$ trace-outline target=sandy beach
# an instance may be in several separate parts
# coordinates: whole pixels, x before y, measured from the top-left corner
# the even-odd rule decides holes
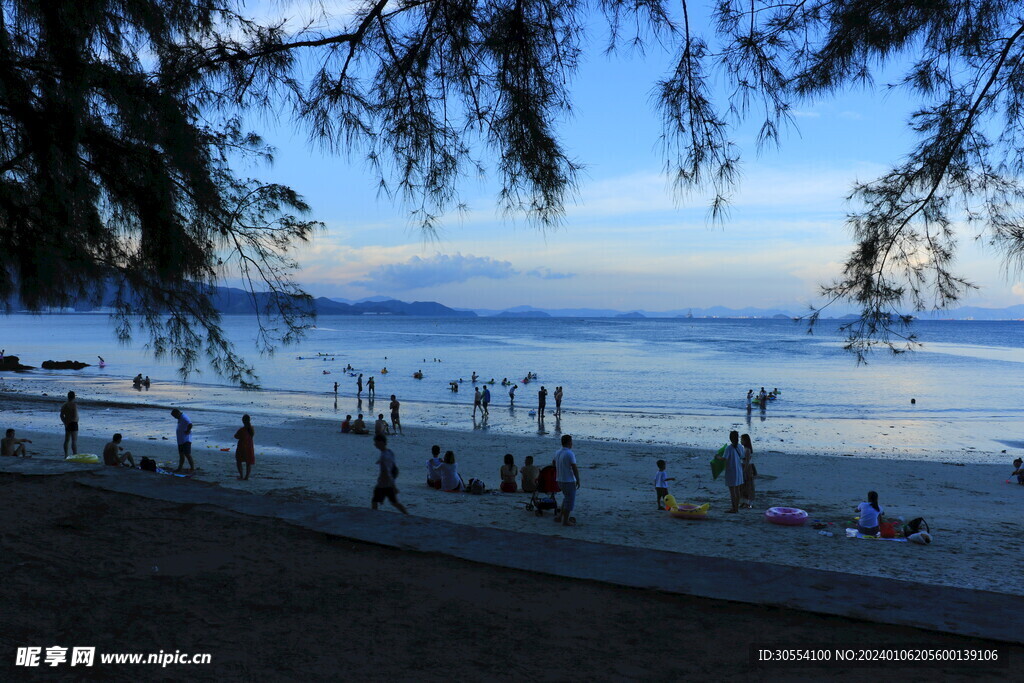
[[[582,481],[576,512],[578,527],[563,528],[524,509],[530,495],[496,493],[503,454],[512,453],[518,466],[531,454],[539,465],[548,463],[558,446],[556,434],[532,437],[415,427],[390,440],[400,468],[400,499],[415,516],[532,533],[567,535],[584,540],[901,579],[932,584],[974,588],[1020,595],[1024,590],[1015,579],[1024,545],[1016,519],[1024,494],[1024,487],[1007,483],[1013,454],[1007,455],[1007,466],[888,460],[762,451],[754,444],[758,473],[755,509],[728,516],[728,492],[722,480],[712,481],[709,464],[712,452],[726,440],[726,433],[705,448],[686,449],[614,442],[578,441],[575,445]],[[338,421],[284,418],[271,426],[255,420],[257,461],[251,481],[238,481],[233,452],[237,416],[215,411],[188,410],[194,424],[194,452],[200,481],[271,495],[367,507],[376,474],[371,437],[341,434]],[[79,451],[98,453],[113,431],[122,431],[127,449],[168,464],[177,464],[172,420],[164,409],[116,407],[84,403]],[[869,490],[876,490],[888,515],[906,518],[925,517],[935,538],[932,545],[845,538],[844,529]],[[481,496],[437,492],[424,485],[425,465],[432,444],[455,451],[461,476],[482,478],[493,490]],[[675,519],[656,509],[652,482],[658,458],[667,460],[672,492],[680,502],[711,503],[711,519],[699,522]],[[763,511],[772,506],[792,506],[807,510],[811,518],[831,523],[832,538],[807,527],[783,527],[765,522]],[[19,436],[33,439],[28,451],[36,458],[60,458],[62,436],[55,432],[19,430]],[[56,412],[57,403],[6,396],[4,425],[18,427],[18,413]],[[382,514],[398,514],[385,503]]]
[[[833,643],[860,647],[911,644],[945,648],[992,648],[988,641],[883,624],[559,578],[459,560],[447,556],[403,551],[316,533],[277,520],[240,515],[210,506],[182,505],[78,485],[74,476],[28,476],[1,474],[0,492],[6,504],[0,512],[4,606],[0,639],[11,654],[17,646],[93,646],[99,652],[210,654],[209,665],[59,667],[55,670],[15,668],[13,654],[0,658],[5,681],[75,675],[90,680],[413,680],[671,680],[753,675],[756,680],[791,680],[795,676],[866,682],[894,672],[903,680],[1005,680],[1009,670],[947,664],[931,668],[808,666],[774,669],[750,666],[750,645],[764,644],[768,627],[797,643]],[[1022,646],[998,644],[1012,667],[1020,663]]]

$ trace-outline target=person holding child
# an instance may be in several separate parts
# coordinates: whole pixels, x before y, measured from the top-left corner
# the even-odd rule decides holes
[[[437,470],[440,475],[441,481],[441,489],[447,492],[456,492],[461,491],[463,487],[461,477],[458,472],[454,452],[450,450],[445,453],[443,461],[437,466]]]
[[[440,446],[434,445],[431,450],[432,456],[427,462],[427,485],[435,489],[441,489],[442,485],[440,473],[438,469],[442,462],[440,455]]]
[[[663,498],[668,495],[668,488],[667,481],[675,481],[675,478],[667,477],[666,464],[665,460],[658,460],[656,464],[658,469],[654,479],[654,485],[656,493],[657,501],[656,505],[659,510],[663,509]]]
[[[500,469],[500,476],[501,480],[500,489],[503,492],[508,492],[512,493],[517,492],[516,476],[518,475],[519,469],[514,463],[513,455],[509,453],[504,456],[504,463]]]
[[[1013,465],[1015,469],[1011,476],[1015,475],[1017,478],[1017,483],[1024,486],[1024,462],[1021,458],[1017,458],[1013,461]]]

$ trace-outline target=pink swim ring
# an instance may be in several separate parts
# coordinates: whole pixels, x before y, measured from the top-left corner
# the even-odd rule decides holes
[[[809,514],[805,511],[797,508],[783,507],[771,507],[765,513],[765,518],[770,522],[781,525],[794,526],[799,526],[805,524]]]

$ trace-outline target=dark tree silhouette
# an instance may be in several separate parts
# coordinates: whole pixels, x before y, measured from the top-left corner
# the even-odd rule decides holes
[[[558,224],[580,168],[560,144],[556,127],[572,109],[569,85],[594,18],[605,17],[609,52],[623,46],[665,46],[677,54],[674,67],[656,87],[656,105],[664,120],[664,167],[681,192],[697,186],[715,190],[710,215],[720,219],[738,176],[739,151],[730,140],[733,127],[753,118],[761,120],[760,144],[776,144],[794,103],[872,81],[873,69],[906,67],[900,83],[923,103],[910,122],[920,142],[883,178],[853,187],[849,223],[857,243],[839,280],[822,289],[827,299],[855,302],[863,316],[848,327],[849,347],[860,356],[877,343],[899,351],[913,343],[904,311],[949,306],[972,285],[951,272],[959,223],[970,225],[1018,266],[1024,249],[1021,118],[1024,71],[1020,68],[1024,23],[1019,2],[976,0],[721,0],[708,4],[714,21],[701,32],[691,19],[691,3],[654,0],[370,0],[338,18],[325,9],[306,26],[253,20],[238,0],[0,0],[0,299],[16,296],[34,310],[116,287],[121,335],[142,324],[157,354],[172,353],[187,374],[205,350],[222,373],[245,384],[253,374],[224,337],[211,298],[212,286],[226,276],[241,273],[265,316],[264,347],[302,332],[312,312],[309,298],[291,281],[290,247],[309,238],[319,224],[295,218],[309,209],[293,190],[238,177],[231,166],[249,155],[269,157],[270,151],[240,123],[254,112],[284,116],[307,129],[312,142],[337,152],[365,154],[379,175],[381,190],[409,205],[415,220],[430,231],[444,212],[459,207],[459,179],[494,167],[500,181],[500,206],[542,227]]]

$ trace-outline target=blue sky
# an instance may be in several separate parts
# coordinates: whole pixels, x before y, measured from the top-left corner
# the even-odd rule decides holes
[[[406,206],[378,196],[375,180],[359,157],[331,157],[311,148],[303,131],[259,120],[258,128],[277,149],[275,166],[246,172],[293,186],[312,204],[314,216],[328,227],[297,255],[302,267],[296,279],[314,295],[354,298],[383,294],[406,300],[434,300],[456,307],[500,308],[524,304],[546,308],[585,307],[660,310],[718,305],[799,308],[816,301],[817,285],[836,276],[852,244],[843,221],[848,207],[843,200],[853,182],[879,176],[914,141],[904,123],[913,106],[898,92],[860,90],[797,106],[793,116],[799,129],[785,132],[781,149],[755,150],[753,128],[737,130],[735,140],[743,152],[742,178],[724,224],[708,224],[706,196],[676,197],[663,174],[658,138],[661,127],[650,97],[657,80],[665,74],[671,57],[654,47],[644,56],[603,56],[601,36],[596,35],[573,87],[575,113],[559,126],[570,154],[586,166],[562,227],[542,232],[501,216],[491,184],[467,181],[460,189],[469,207],[467,214],[446,216],[436,238],[428,238],[408,222]],[[963,303],[999,307],[1024,302],[1022,277],[1005,271],[998,256],[964,238],[956,268],[982,288]]]

